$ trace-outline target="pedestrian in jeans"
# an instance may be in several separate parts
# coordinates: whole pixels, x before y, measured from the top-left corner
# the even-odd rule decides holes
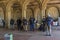
[[[30,27],[30,31],[34,31],[34,30],[35,18],[34,17],[30,17],[29,21]]]
[[[46,18],[47,30],[47,35],[50,36],[51,36],[51,24],[53,20],[51,16],[49,14]]]

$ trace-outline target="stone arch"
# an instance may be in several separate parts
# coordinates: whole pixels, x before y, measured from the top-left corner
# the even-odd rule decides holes
[[[9,10],[6,12],[11,14],[9,15],[11,15],[12,10],[11,12],[12,9],[12,5],[13,7],[14,3],[19,4],[19,5],[21,8],[22,10],[22,4],[21,6],[20,0],[12,0],[8,2],[6,9]],[[10,19],[9,20],[12,18],[10,16]]]
[[[30,16],[34,16],[31,14],[33,13],[33,9],[29,8],[26,10],[27,14],[26,12],[27,17],[26,15],[27,19],[28,21],[30,17]]]
[[[18,4],[22,4],[20,2],[20,0],[10,0],[12,1],[8,1],[7,6],[7,7],[10,6],[10,8],[12,4],[13,6],[13,3],[18,2],[20,3]]]
[[[46,9],[46,14],[45,15],[47,15],[48,12],[49,12],[50,9],[52,12],[50,12],[51,17],[52,16],[54,19],[57,19],[59,17],[59,8],[55,6],[50,6],[50,7],[47,7],[47,9]],[[51,13],[54,12],[54,13]],[[54,11],[53,10],[54,10]],[[55,14],[55,15],[54,15]]]
[[[32,0],[24,0],[26,1],[22,4],[25,5],[27,6],[31,1]],[[40,5],[41,1],[39,0],[34,0],[37,1]]]
[[[20,0],[10,0],[12,1],[9,0],[9,1],[6,6],[6,11],[7,19],[6,17],[7,21],[7,25],[9,29],[10,27],[10,25],[11,13],[12,8],[11,7],[14,3],[18,2],[20,5]]]
[[[34,12],[34,8],[29,8],[32,9],[31,11],[32,11],[32,15],[35,17],[35,12]],[[33,2],[37,2],[38,5],[39,5],[38,7],[39,7],[40,10],[40,3],[37,0],[33,0]],[[28,3],[26,3],[26,6],[28,8],[30,3],[32,5],[31,3],[32,1],[30,1]],[[33,5],[34,5],[34,4]]]
[[[25,0],[25,1],[22,6],[22,13],[23,17],[26,17],[26,13],[27,7],[28,4],[34,0],[32,0]],[[39,3],[40,3],[40,0],[38,1],[39,0],[35,0],[36,1]]]
[[[37,16],[36,20],[37,19],[39,14],[40,17],[40,9],[38,8],[36,8],[34,12],[36,13],[35,16],[36,18]]]
[[[6,13],[7,15],[6,10],[6,6],[3,2],[1,3],[0,4],[0,17],[6,21],[5,23],[5,27],[7,27],[7,17]]]
[[[12,19],[13,17],[16,21],[17,18],[22,18],[22,9],[21,5],[17,2],[15,2],[14,4],[13,2],[12,9]]]
[[[19,3],[22,8],[22,5],[20,4],[20,0],[12,0],[10,1],[9,1],[6,7],[6,10],[8,10],[7,13],[11,13],[11,9],[12,11],[11,6],[15,3]]]
[[[37,7],[34,12],[35,14],[34,13],[35,19],[39,22],[37,23],[41,23],[41,12],[39,8]]]
[[[0,18],[3,19],[4,19],[4,12],[2,8],[0,6]]]
[[[3,15],[2,14],[4,20],[6,17],[5,13],[6,15],[6,5],[5,7],[4,3],[0,3],[0,10],[1,8],[0,12],[1,11]]]

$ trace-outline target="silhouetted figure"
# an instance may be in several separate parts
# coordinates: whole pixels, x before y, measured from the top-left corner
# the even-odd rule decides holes
[[[38,29],[40,31],[44,31],[44,26],[42,22],[40,26]]]
[[[27,20],[24,16],[22,23],[23,21],[23,27],[25,31],[28,31],[27,24]]]
[[[46,29],[45,25],[46,23],[46,19],[44,15],[42,20],[43,26],[43,31],[47,30]]]
[[[30,17],[29,21],[30,27],[30,31],[34,31],[34,30],[35,18],[34,17]]]
[[[22,30],[22,28],[21,23],[22,23],[21,19],[17,19],[17,26],[18,30]]]
[[[11,19],[10,22],[10,28],[13,29],[14,29],[14,19]]]
[[[5,20],[2,20],[3,24],[3,28],[5,28]]]

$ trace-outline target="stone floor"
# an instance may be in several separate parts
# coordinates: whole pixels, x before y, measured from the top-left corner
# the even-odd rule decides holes
[[[38,31],[30,32],[31,31],[27,32],[24,32],[15,30],[11,30],[5,29],[0,28],[0,40],[4,40],[4,34],[8,33],[12,33],[14,36],[13,35],[14,40],[60,40],[60,29],[59,31],[60,27],[58,28],[54,27],[52,31],[52,36],[45,36],[46,34],[46,32],[42,32]],[[59,30],[56,30],[57,29]]]

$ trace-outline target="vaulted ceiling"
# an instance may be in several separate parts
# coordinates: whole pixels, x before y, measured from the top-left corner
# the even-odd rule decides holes
[[[59,2],[60,0],[50,0],[49,3],[52,2]],[[0,0],[0,2],[8,2],[12,0],[10,0]],[[25,0],[20,0],[21,5],[22,4],[27,0]],[[36,0],[39,1],[42,3],[45,1],[43,0]],[[28,0],[29,1],[35,1],[33,0]],[[19,1],[19,0],[15,0],[18,1]]]
[[[46,2],[51,3],[60,3],[60,0],[48,0],[50,1],[47,0],[0,0],[0,3],[8,4],[10,1],[17,1],[22,5],[25,3],[23,2],[28,2],[28,5],[28,6],[32,7],[41,6],[44,6],[48,3]],[[31,1],[29,2],[27,1]],[[39,4],[39,2],[40,2],[40,3]],[[40,5],[40,4],[41,4],[42,5]],[[44,8],[45,7],[43,7],[43,8]]]

